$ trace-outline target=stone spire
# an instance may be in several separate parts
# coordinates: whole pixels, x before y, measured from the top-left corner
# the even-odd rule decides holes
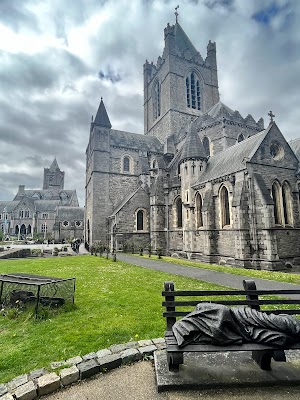
[[[104,103],[102,98],[101,96],[101,101],[95,118],[92,124],[95,125],[102,127],[105,127],[111,129],[112,126],[109,119]]]
[[[60,169],[57,162],[56,157],[55,157],[49,169],[50,172],[55,172],[56,170],[60,170]]]
[[[197,130],[195,125],[192,125],[191,129],[190,130],[187,135],[186,139],[183,145],[183,149],[181,155],[180,162],[182,162],[186,160],[206,160],[207,156],[203,145],[198,135]]]

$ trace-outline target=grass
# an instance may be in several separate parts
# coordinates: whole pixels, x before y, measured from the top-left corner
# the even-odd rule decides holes
[[[76,277],[75,309],[59,312],[54,316],[49,315],[46,319],[37,321],[27,312],[23,312],[15,320],[0,315],[0,382],[5,382],[19,375],[41,367],[47,367],[51,361],[59,361],[78,355],[82,355],[119,343],[163,336],[165,325],[161,308],[163,283],[166,279],[175,281],[176,288],[188,290],[197,289],[202,290],[222,289],[222,287],[195,280],[137,267],[121,262],[114,263],[110,260],[103,258],[91,256],[80,256],[63,258],[6,260],[0,261],[0,273],[22,272],[47,276],[65,277]]]
[[[180,265],[210,270],[237,275],[250,277],[255,278],[265,279],[296,284],[300,284],[300,274],[296,274],[283,272],[270,271],[262,270],[256,270],[234,267],[226,266],[226,267],[218,265],[201,263],[201,262],[185,260],[171,257],[163,256],[161,261],[172,263]],[[155,261],[159,261],[156,255],[150,258]],[[150,257],[144,254],[143,258],[148,258]],[[131,254],[137,256],[136,254]]]

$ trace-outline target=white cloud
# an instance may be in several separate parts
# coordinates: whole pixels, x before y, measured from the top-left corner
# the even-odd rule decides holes
[[[84,202],[85,160],[85,149],[88,141],[91,116],[96,114],[101,95],[104,100],[113,128],[143,133],[143,64],[146,59],[156,62],[163,49],[164,27],[175,22],[174,9],[179,1],[141,0],[126,1],[74,0],[22,0],[0,0],[0,80],[2,86],[0,96],[0,199],[10,199],[15,193],[19,184],[37,188],[42,186],[43,167],[49,167],[55,155],[60,166],[66,173],[65,188],[76,189],[82,206]],[[179,22],[195,46],[205,59],[208,40],[216,41],[221,100],[245,116],[250,112],[256,120],[262,116],[268,121],[267,113],[271,108],[276,115],[276,120],[287,140],[298,136],[297,108],[300,100],[299,81],[300,53],[299,33],[300,2],[289,0],[198,0],[182,0],[179,10]],[[100,80],[98,75],[101,70],[105,79]]]

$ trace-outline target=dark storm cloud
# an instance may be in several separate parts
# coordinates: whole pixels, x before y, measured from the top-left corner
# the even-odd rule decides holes
[[[106,70],[106,71],[101,70],[98,74],[100,80],[108,80],[112,82],[113,83],[119,82],[122,79],[120,74],[118,72],[114,71],[112,67],[109,64]]]
[[[28,31],[32,34],[39,31],[37,38],[45,39],[46,44],[33,51],[4,47],[6,52],[0,50],[0,199],[11,199],[19,184],[25,184],[27,188],[42,188],[43,168],[50,166],[55,156],[61,169],[65,171],[65,188],[76,189],[82,206],[84,203],[85,167],[85,150],[88,142],[91,115],[95,115],[102,95],[113,129],[143,133],[143,65],[146,59],[155,63],[164,46],[164,29],[168,23],[175,24],[174,8],[178,5],[178,1],[142,1],[56,0],[0,0],[0,7],[6,6],[7,14],[0,13],[0,22],[20,34],[21,44]],[[300,100],[299,82],[300,56],[299,34],[300,2],[285,0],[265,2],[260,0],[212,0],[186,1],[179,5],[179,22],[188,36],[205,59],[208,40],[216,41],[221,100],[233,109],[238,109],[244,117],[250,112],[256,120],[262,115],[268,123],[267,112],[272,109],[281,130],[288,139],[299,136],[296,110]],[[269,9],[273,3],[277,8]]]
[[[66,80],[72,80],[88,73],[89,69],[82,60],[64,49],[47,49],[44,51],[31,55],[22,53],[12,54],[5,52],[0,53],[0,81],[2,82],[3,88],[8,90],[32,92],[36,89],[40,91],[42,90],[60,87]]]
[[[17,31],[21,28],[27,27],[34,30],[39,31],[38,25],[38,21],[35,14],[27,8],[28,1],[22,0],[0,0],[0,21],[6,22],[4,23],[11,27],[16,31]],[[36,1],[32,2],[36,4]]]

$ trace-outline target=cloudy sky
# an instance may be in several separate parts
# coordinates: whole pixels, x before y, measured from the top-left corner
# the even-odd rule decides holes
[[[19,185],[23,184],[29,189],[42,188],[43,168],[49,167],[55,156],[61,169],[65,171],[65,189],[77,189],[81,207],[84,203],[85,165],[85,151],[88,141],[91,116],[95,115],[102,95],[113,128],[143,133],[143,64],[146,59],[156,62],[158,56],[162,54],[164,39],[163,31],[168,22],[175,24],[174,8],[179,4],[179,22],[195,46],[205,59],[208,40],[216,41],[221,100],[231,108],[239,110],[244,118],[249,112],[257,120],[262,116],[267,123],[269,109],[275,113],[278,126],[288,140],[299,137],[300,71],[300,1],[296,0],[143,0],[0,0],[0,201],[13,199]]]

